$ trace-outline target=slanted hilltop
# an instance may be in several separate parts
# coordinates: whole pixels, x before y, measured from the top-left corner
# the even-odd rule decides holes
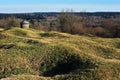
[[[31,29],[12,28],[10,29],[1,31],[0,34],[0,79],[3,80],[120,80],[120,38],[102,38],[89,35],[74,35],[52,31],[53,32],[47,32]]]

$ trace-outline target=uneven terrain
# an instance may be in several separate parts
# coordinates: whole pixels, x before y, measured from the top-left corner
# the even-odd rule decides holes
[[[87,35],[74,35],[52,31],[53,32],[47,32],[31,29],[11,28],[12,29],[5,30],[1,30],[0,33],[0,79],[3,80],[120,80],[120,38],[101,38],[86,34]]]

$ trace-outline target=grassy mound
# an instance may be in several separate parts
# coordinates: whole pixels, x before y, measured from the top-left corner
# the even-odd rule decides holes
[[[33,78],[40,80],[44,79],[47,80],[49,76],[51,78],[49,79],[58,80],[119,80],[120,78],[120,39],[118,38],[102,38],[91,36],[72,35],[64,33],[56,32],[45,32],[32,29],[31,29],[12,28],[12,29],[1,31],[0,35],[1,34],[4,35],[8,35],[4,38],[0,39],[0,79],[8,77],[13,80],[28,80],[34,80]],[[33,75],[37,76],[37,78],[33,77],[30,76]],[[42,78],[38,76],[40,76],[45,76]],[[28,76],[23,76],[24,74]],[[17,75],[15,76],[13,78],[13,75]]]
[[[45,33],[40,33],[41,37],[50,37],[63,38],[69,38],[71,36],[67,34],[67,35],[63,33],[53,32],[47,32]]]
[[[45,57],[42,58],[40,65],[40,71],[42,71],[42,75],[47,76],[51,76],[63,74],[67,74],[75,70],[80,69],[83,71],[83,70],[87,70],[92,69],[96,67],[97,67],[97,63],[93,62],[95,61],[90,61],[93,59],[90,59],[86,57],[87,58],[82,58],[81,56],[74,52],[74,50],[73,50],[68,47],[64,47],[54,46],[55,47],[51,49],[55,49],[51,52],[53,53],[46,54]],[[60,46],[62,46],[61,44]]]

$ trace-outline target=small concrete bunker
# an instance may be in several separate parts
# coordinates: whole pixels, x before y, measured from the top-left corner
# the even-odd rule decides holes
[[[25,20],[24,20],[20,23],[20,27],[23,28],[29,28],[30,24],[29,21]]]

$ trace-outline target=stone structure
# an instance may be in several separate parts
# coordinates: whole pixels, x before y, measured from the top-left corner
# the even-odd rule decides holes
[[[20,23],[22,29],[23,28],[29,28],[30,24],[28,21],[24,20]]]

